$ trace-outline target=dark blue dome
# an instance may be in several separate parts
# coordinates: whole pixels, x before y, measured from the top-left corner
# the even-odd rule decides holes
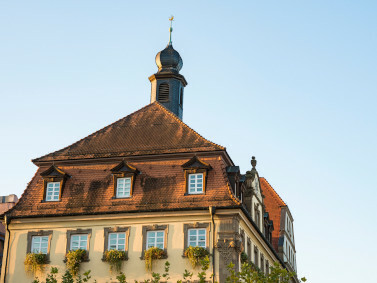
[[[169,44],[166,48],[158,53],[157,52],[156,59],[156,66],[157,64],[159,70],[158,73],[163,72],[179,72],[181,69],[183,65],[183,61],[179,53],[175,50],[171,44]]]

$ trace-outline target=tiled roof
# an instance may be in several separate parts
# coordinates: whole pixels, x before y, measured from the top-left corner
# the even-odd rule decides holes
[[[40,167],[17,204],[9,213],[13,217],[27,217],[57,215],[97,214],[150,211],[161,210],[171,210],[205,208],[210,206],[223,207],[235,207],[240,205],[231,194],[226,174],[222,174],[225,170],[224,161],[219,156],[201,157],[202,161],[209,164],[212,168],[208,173],[208,179],[205,195],[185,195],[186,189],[184,170],[181,166],[191,158],[184,159],[148,160],[131,162],[130,165],[138,169],[141,173],[136,175],[132,197],[123,199],[114,199],[114,179],[111,171],[118,163],[94,164],[61,165],[57,166],[71,177],[66,180],[62,193],[61,201],[55,202],[43,202],[43,177],[39,174],[49,168],[45,166]]]
[[[92,158],[115,157],[121,157],[143,155],[172,153],[197,152],[221,150],[225,150],[225,148],[209,141],[204,138],[184,123],[175,115],[156,101],[102,129],[90,135],[67,147],[41,157],[34,159],[33,162],[82,159]]]
[[[286,206],[285,202],[281,198],[264,177],[260,177],[260,183],[263,195],[265,196],[264,201],[265,206],[266,210],[269,214],[271,220],[273,220],[274,230],[272,233],[272,243],[274,248],[278,253],[278,243],[280,230],[281,212],[281,207]]]

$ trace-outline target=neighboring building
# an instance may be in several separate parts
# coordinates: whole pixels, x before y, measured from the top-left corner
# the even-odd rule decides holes
[[[5,196],[0,196],[0,215],[6,212],[7,211],[17,203],[18,199],[16,195],[12,194],[11,195]],[[0,225],[0,274],[1,272],[2,263],[4,247],[5,237],[5,228],[3,224],[1,222]]]
[[[273,188],[268,182],[265,178],[260,178],[261,188],[265,197],[264,201],[267,212],[268,211],[269,215],[273,221],[275,229],[272,233],[272,242],[275,249],[278,253],[281,259],[283,259],[287,267],[290,271],[297,272],[296,261],[296,253],[294,237],[293,222],[294,221],[291,213],[288,207]]]
[[[271,221],[265,207],[263,194],[254,156],[251,170],[242,175],[229,156],[225,148],[202,137],[182,121],[184,88],[188,83],[179,72],[182,67],[182,59],[171,43],[155,57],[159,71],[149,78],[152,84],[150,104],[77,142],[65,148],[33,160],[38,169],[16,206],[2,216],[11,234],[6,237],[9,248],[5,252],[1,282],[27,282],[31,280],[24,270],[23,263],[27,252],[41,252],[47,254],[51,265],[59,267],[62,272],[65,268],[63,261],[68,250],[81,248],[88,251],[88,262],[82,263],[82,270],[92,270],[92,276],[99,282],[104,282],[111,277],[108,264],[101,261],[104,251],[112,248],[126,251],[129,259],[125,262],[122,269],[129,281],[146,279],[151,276],[145,273],[144,254],[149,247],[158,247],[164,250],[171,265],[170,275],[172,282],[182,278],[185,269],[191,270],[188,260],[183,255],[188,245],[205,247],[211,253],[211,264],[207,275],[214,274],[214,280],[224,282],[227,275],[226,267],[231,261],[239,269],[241,252],[245,251],[250,260],[266,273],[274,262],[279,262],[281,266],[287,267],[272,244],[275,222]],[[162,272],[164,260],[158,260],[153,271]]]

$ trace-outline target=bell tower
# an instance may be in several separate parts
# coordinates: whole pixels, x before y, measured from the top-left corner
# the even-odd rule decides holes
[[[158,68],[158,72],[149,77],[151,84],[151,102],[158,101],[182,120],[183,114],[183,109],[184,87],[188,84],[184,77],[179,72],[184,64],[180,55],[173,47],[171,39],[173,17],[171,17],[170,35],[169,42],[165,49],[157,53],[155,61]]]

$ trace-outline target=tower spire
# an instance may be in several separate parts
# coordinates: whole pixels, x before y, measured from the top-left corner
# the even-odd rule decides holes
[[[172,44],[172,33],[173,29],[172,27],[172,23],[174,20],[174,16],[171,16],[169,19],[170,23],[169,34],[169,46],[173,45]]]

